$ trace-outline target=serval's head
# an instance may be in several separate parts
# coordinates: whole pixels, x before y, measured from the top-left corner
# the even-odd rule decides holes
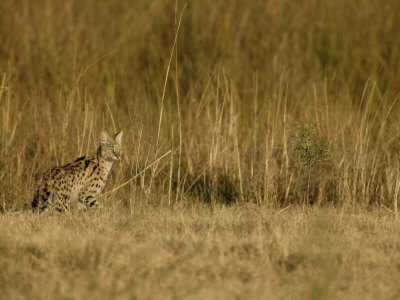
[[[108,161],[114,161],[119,160],[121,156],[122,150],[121,142],[123,133],[122,131],[118,133],[112,138],[109,136],[107,132],[103,131],[102,131],[100,136],[101,144],[99,150],[99,155]]]

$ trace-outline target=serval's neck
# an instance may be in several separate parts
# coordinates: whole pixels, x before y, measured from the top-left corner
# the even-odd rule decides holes
[[[114,161],[111,161],[107,160],[101,156],[101,148],[99,147],[94,157],[94,160],[96,160],[99,166],[99,170],[104,180],[105,179],[109,176],[108,175],[110,172],[113,165]]]

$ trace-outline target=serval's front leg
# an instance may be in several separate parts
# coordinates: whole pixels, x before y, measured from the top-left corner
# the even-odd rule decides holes
[[[96,209],[99,207],[99,203],[97,198],[95,192],[89,190],[83,189],[80,193],[78,199],[78,209],[86,211],[88,209]]]

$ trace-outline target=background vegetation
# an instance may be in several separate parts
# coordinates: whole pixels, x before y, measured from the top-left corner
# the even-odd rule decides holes
[[[169,195],[169,201],[195,199],[203,201],[233,202],[239,200],[282,205],[290,203],[381,203],[391,206],[399,190],[399,126],[397,101],[400,89],[400,38],[398,34],[400,6],[373,0],[360,3],[341,1],[194,1],[187,3],[179,1],[118,1],[106,4],[95,1],[28,1],[1,1],[0,48],[2,129],[1,134],[1,200],[8,207],[18,206],[30,198],[37,174],[54,165],[66,163],[81,154],[91,154],[97,145],[99,130],[125,131],[125,158],[114,181],[122,183],[168,150],[173,150],[171,155],[150,168],[135,180],[121,197],[125,199],[139,193]],[[299,126],[314,126],[316,143],[334,142],[335,154],[331,159],[313,167],[308,197],[303,196],[307,186],[303,177],[308,172],[295,165],[297,141],[291,138]],[[181,21],[176,47],[172,51],[180,17]]]
[[[346,1],[323,2],[317,1],[193,1],[188,3],[171,1],[120,1],[104,4],[97,1],[1,1],[0,67],[2,71],[1,86],[1,200],[8,207],[19,206],[30,199],[37,174],[54,165],[66,163],[81,154],[91,154],[98,143],[98,133],[103,128],[112,131],[125,130],[125,159],[115,180],[119,183],[133,175],[171,148],[173,154],[138,177],[123,198],[128,198],[145,190],[148,194],[169,195],[169,199],[233,202],[239,200],[281,205],[302,202],[362,204],[381,203],[391,205],[397,196],[399,180],[398,145],[398,112],[400,38],[397,32],[400,5],[369,1],[359,4]],[[315,127],[316,139],[322,143],[334,141],[336,150],[333,159],[314,167],[308,199],[305,195],[304,170],[295,166],[293,131],[298,125],[311,125]],[[175,37],[181,15],[182,19],[175,49],[171,57]],[[167,65],[169,70],[164,94]]]
[[[107,271],[106,248],[101,247],[116,231],[136,275],[124,277],[123,285],[96,290],[108,297],[121,289],[127,297],[133,293],[128,287],[131,281],[144,288],[135,292],[137,297],[147,297],[162,280],[154,274],[165,268],[178,279],[187,275],[177,262],[169,264],[169,248],[182,263],[200,256],[213,257],[221,263],[215,267],[203,265],[193,277],[202,296],[208,295],[207,282],[215,280],[232,292],[218,296],[260,295],[268,287],[280,297],[290,296],[331,297],[336,290],[370,292],[367,284],[351,280],[364,273],[366,282],[383,282],[376,296],[396,295],[384,269],[359,269],[363,265],[382,266],[385,249],[399,249],[398,239],[388,237],[399,229],[395,220],[381,228],[386,241],[370,246],[377,253],[350,267],[354,274],[342,288],[329,282],[349,272],[340,268],[360,255],[336,249],[326,252],[326,247],[337,243],[307,237],[304,248],[290,234],[306,236],[321,224],[302,211],[288,212],[295,207],[335,206],[323,220],[322,233],[340,236],[350,226],[359,226],[358,234],[375,222],[379,222],[382,207],[397,218],[397,203],[400,187],[399,139],[400,47],[400,1],[365,0],[361,1],[202,0],[198,1],[135,0],[109,1],[1,0],[0,5],[0,201],[3,214],[1,221],[5,234],[0,241],[0,262],[4,267],[0,277],[1,288],[16,287],[17,292],[9,297],[21,297],[31,291],[34,277],[45,283],[44,274],[53,266],[52,276],[89,270],[85,282],[72,297],[79,298],[96,289],[103,282],[92,263],[96,261]],[[102,197],[102,211],[88,217],[74,214],[42,220],[22,209],[31,202],[36,180],[48,168],[69,162],[82,155],[91,155],[97,148],[101,129],[111,132],[123,131],[124,158],[115,167],[107,189],[112,192]],[[299,263],[305,267],[293,276],[304,287],[303,276],[322,262],[318,259],[306,259],[315,247],[323,252],[323,280],[303,293],[280,293],[293,268],[284,261],[301,251]],[[224,244],[216,249],[199,242],[211,235],[213,240],[221,240],[237,223],[250,235],[242,241],[250,247]],[[228,264],[242,254],[250,257],[244,264],[253,264],[252,277],[238,273],[225,273],[243,284],[236,290],[222,274]],[[49,288],[35,294],[38,298],[68,294],[76,282],[52,281]],[[82,243],[71,244],[67,254],[58,256],[61,248],[48,246],[58,242],[57,235],[64,232],[82,237]],[[119,223],[134,224],[140,214],[147,215],[139,223],[139,229],[164,217],[166,223],[156,223],[154,234],[122,230]],[[186,296],[174,288],[191,290],[193,286],[173,287],[165,282],[157,292],[179,297]],[[159,260],[139,254],[161,237],[155,248],[164,253]],[[254,206],[260,211],[254,224],[240,212]],[[265,232],[263,225],[275,213],[290,206],[280,214],[281,219]],[[374,209],[372,214],[361,221],[352,209]],[[17,264],[20,256],[33,258],[30,271]],[[283,277],[264,274],[266,265],[281,269]],[[279,231],[277,240],[287,246],[271,247],[270,233]],[[363,247],[362,238],[348,237],[356,249]],[[63,263],[59,259],[77,254],[81,258]],[[110,267],[111,277],[118,281],[119,268]],[[300,231],[280,231],[286,225],[290,228],[301,226]],[[173,225],[178,217],[192,225]],[[265,264],[258,264],[259,256],[270,255]],[[257,243],[250,233],[262,233]],[[273,253],[260,252],[263,247],[275,249]],[[343,219],[341,213],[349,209],[353,212]],[[227,203],[234,212],[225,215]],[[171,236],[159,226],[172,229]],[[194,220],[193,211],[204,217]],[[114,229],[101,229],[104,222]],[[344,222],[333,229],[328,224]],[[219,224],[218,216],[227,223]]]

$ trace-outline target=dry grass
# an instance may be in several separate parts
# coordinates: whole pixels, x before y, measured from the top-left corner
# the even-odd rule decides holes
[[[115,186],[129,180],[143,169],[149,168],[119,192],[125,200],[141,194],[168,195],[168,203],[194,201],[231,203],[241,201],[278,206],[293,204],[382,204],[395,211],[400,188],[400,169],[398,156],[400,124],[397,112],[399,107],[400,39],[394,28],[400,27],[396,11],[400,6],[380,5],[380,1],[374,0],[361,8],[342,0],[331,4],[319,4],[315,1],[287,4],[276,1],[255,1],[248,5],[236,0],[228,7],[224,1],[207,1],[202,4],[160,1],[151,5],[145,1],[100,4],[94,1],[59,3],[43,0],[35,5],[28,1],[5,1],[1,3],[0,65],[2,72],[0,80],[0,201],[6,210],[19,210],[31,197],[37,175],[47,169],[92,153],[98,143],[98,135],[101,130],[124,131],[125,158],[110,185]],[[292,137],[297,126],[304,127],[314,124],[317,145],[333,141],[336,150],[330,158],[307,169],[296,164],[296,140]],[[376,9],[382,12],[374,18],[368,17]],[[156,160],[169,151],[170,155],[150,166]],[[373,20],[371,27],[364,25]]]
[[[276,299],[394,299],[400,297],[400,290],[397,280],[400,275],[400,240],[398,235],[399,225],[386,211],[374,210],[374,212],[330,208],[304,209],[290,207],[282,212],[253,205],[216,206],[156,207],[138,204],[132,207],[132,214],[114,205],[102,211],[87,215],[67,215],[44,218],[27,213],[1,215],[0,220],[2,231],[0,239],[0,285],[3,296],[14,299],[23,298],[81,299],[85,298],[154,299],[258,299],[266,297]]]
[[[351,1],[209,0],[184,2],[164,0],[110,1],[1,0],[0,5],[0,198],[2,232],[0,236],[0,292],[10,298],[89,298],[93,296],[131,298],[262,298],[270,294],[275,298],[398,298],[400,293],[395,281],[398,276],[398,202],[400,187],[399,135],[400,37],[400,3],[369,0],[360,5]],[[40,218],[23,209],[31,201],[36,179],[47,169],[94,152],[102,128],[110,132],[124,130],[124,159],[115,166],[102,202],[103,210],[85,215],[70,214]]]

